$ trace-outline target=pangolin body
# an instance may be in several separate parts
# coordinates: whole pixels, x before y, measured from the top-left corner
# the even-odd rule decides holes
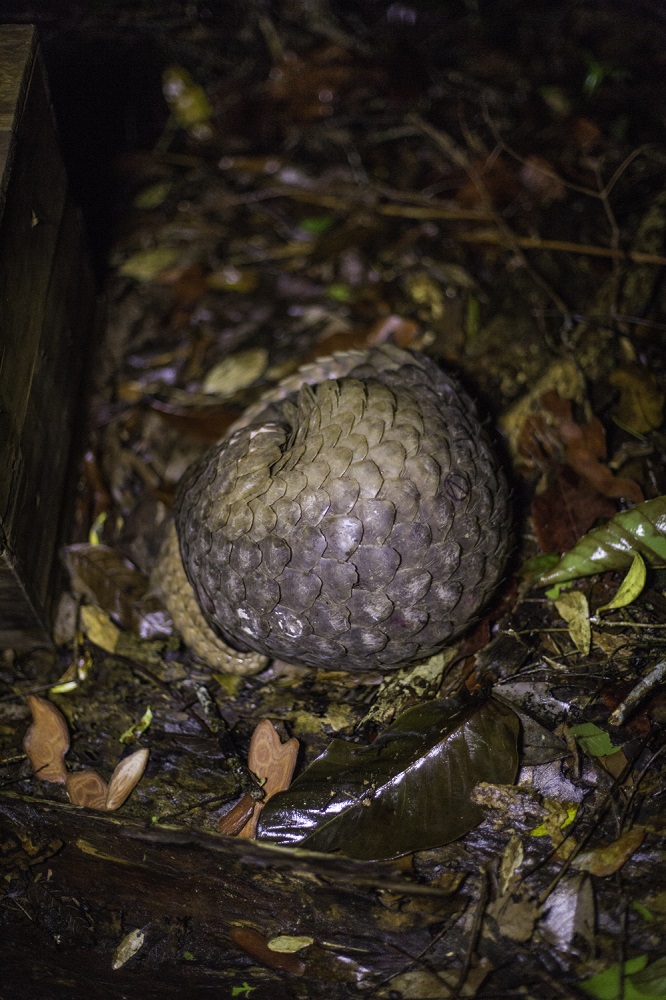
[[[238,649],[329,669],[386,671],[425,658],[440,650],[471,622],[496,585],[504,569],[509,545],[509,498],[506,480],[469,396],[428,357],[385,345],[365,352],[349,352],[304,369],[265,395],[183,478],[176,503],[176,527],[184,570],[206,621],[216,634]],[[196,650],[192,629],[178,621],[183,594],[168,604],[177,623]],[[265,661],[251,655],[245,673]]]

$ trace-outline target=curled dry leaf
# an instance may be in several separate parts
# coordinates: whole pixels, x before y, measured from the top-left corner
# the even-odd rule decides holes
[[[24,736],[23,747],[37,778],[46,781],[64,783],[67,776],[64,762],[64,758],[70,746],[68,727],[63,715],[50,701],[35,695],[28,695],[27,701],[34,720]]]
[[[106,803],[106,809],[113,812],[124,803],[142,776],[146,767],[149,755],[148,749],[144,748],[134,752],[119,763],[114,771],[109,783],[108,797]]]
[[[272,795],[289,787],[295,768],[299,745],[295,737],[282,744],[276,729],[268,719],[263,719],[254,730],[249,749],[248,760],[249,768],[258,777],[265,780],[264,788],[265,796],[263,802],[256,803],[251,817],[240,832],[239,836],[247,838],[255,837],[259,816],[264,804]]]
[[[88,769],[67,775],[66,782],[67,793],[71,803],[79,807],[101,810],[107,809],[108,786],[98,773],[93,770]]]

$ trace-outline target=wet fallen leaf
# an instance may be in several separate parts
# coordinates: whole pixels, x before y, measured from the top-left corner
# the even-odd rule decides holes
[[[149,753],[148,749],[141,748],[122,760],[115,769],[109,782],[108,795],[105,808],[109,811],[115,811],[124,803],[142,776],[148,761]]]
[[[118,274],[143,282],[148,282],[156,278],[159,274],[175,264],[181,253],[174,247],[158,246],[149,249],[138,251],[127,258],[118,268]]]
[[[65,782],[67,775],[64,763],[64,759],[70,745],[69,732],[65,718],[53,703],[36,695],[29,695],[26,700],[31,711],[33,720],[24,737],[23,748],[31,764],[36,777],[41,780],[61,783]]]
[[[523,845],[520,836],[514,833],[510,838],[508,843],[503,853],[499,871],[499,876],[500,894],[505,895],[514,879],[515,874],[522,864],[524,856]]]
[[[64,547],[63,557],[70,576],[71,585],[75,592],[117,619],[123,627],[131,627],[134,604],[145,595],[148,585],[146,577],[130,562],[109,546],[80,543]]]
[[[291,954],[310,946],[314,943],[314,938],[306,936],[295,936],[281,935],[271,939],[267,943],[268,948],[272,951],[284,954]]]
[[[643,997],[648,997],[654,1000],[663,1000],[666,996],[666,956],[658,959],[631,976],[631,986]]]
[[[639,553],[635,552],[628,571],[613,599],[597,608],[597,613],[622,608],[633,602],[642,592],[646,584],[647,574],[645,562]]]
[[[275,793],[283,791],[289,787],[295,767],[299,748],[298,740],[292,738],[282,744],[276,729],[268,719],[263,719],[256,727],[252,736],[248,756],[248,766],[257,777],[265,780],[263,785],[264,795],[262,802],[255,803],[253,814],[241,831],[239,836],[247,838],[255,837],[260,813],[266,803]]]
[[[565,836],[563,832],[573,821],[577,815],[578,804],[569,802],[562,802],[554,798],[546,797],[543,802],[545,813],[542,823],[531,831],[531,836],[536,837],[548,836],[556,847],[561,844]]]
[[[434,700],[407,710],[368,747],[334,738],[326,749],[292,784],[288,791],[276,794],[262,811],[258,835],[279,843],[325,851],[341,851],[349,857],[379,860],[442,845],[460,837],[483,820],[484,811],[470,799],[471,791],[480,780],[509,783],[515,779],[519,723],[515,714],[503,704],[491,700],[480,705],[476,702],[460,706]]]
[[[156,208],[164,202],[173,186],[172,181],[159,181],[140,190],[134,198],[133,203],[136,208],[146,210],[150,210]]]
[[[584,980],[578,984],[584,991],[599,1000],[646,1000],[646,994],[638,992],[632,985],[633,976],[645,970],[648,962],[647,955],[641,955],[626,961],[621,968],[618,962],[599,973]],[[653,1000],[659,1000],[659,994],[653,996]]]
[[[138,952],[143,945],[145,938],[144,932],[140,929],[135,929],[127,934],[121,941],[113,953],[112,964],[112,968],[116,970],[122,967],[131,958]]]
[[[204,126],[208,124],[212,116],[212,108],[205,91],[200,85],[195,82],[187,70],[183,66],[173,65],[166,68],[162,75],[162,81],[163,93],[171,114],[177,125],[186,130],[196,132],[197,126]]]
[[[609,375],[609,383],[620,390],[620,397],[615,410],[615,418],[618,424],[636,435],[644,434],[661,426],[663,420],[665,395],[653,373],[646,369],[638,366],[616,369]]]
[[[564,555],[553,569],[541,574],[537,582],[537,586],[547,586],[609,570],[625,569],[631,565],[635,552],[639,552],[650,566],[666,565],[666,495],[640,504],[632,509],[620,512],[607,523],[589,532],[568,552]]]
[[[222,398],[231,398],[239,391],[253,384],[265,372],[268,362],[268,352],[262,348],[255,348],[233,354],[226,358],[207,373],[202,386],[204,393],[214,394]]]
[[[584,752],[593,757],[609,756],[616,753],[621,747],[614,746],[608,733],[592,723],[582,723],[569,728],[569,732],[576,740]]]
[[[72,804],[80,807],[106,811],[108,792],[108,786],[98,773],[90,769],[67,774],[66,785],[68,796]]]
[[[600,877],[606,877],[618,871],[641,845],[645,836],[645,828],[638,826],[634,826],[619,838],[607,846],[581,852],[572,859],[572,864],[575,868]]]
[[[588,655],[591,647],[591,627],[589,615],[589,605],[586,595],[579,591],[570,591],[560,595],[554,602],[560,616],[568,625],[571,638],[579,652]]]
[[[120,735],[119,741],[124,744],[130,744],[138,739],[150,726],[153,718],[153,714],[152,710],[149,706],[144,713],[140,721],[131,726]]]
[[[95,645],[107,652],[113,654],[116,650],[121,634],[120,629],[110,620],[109,616],[96,605],[83,605],[80,610],[80,619],[83,632]]]
[[[536,922],[540,916],[541,908],[536,900],[525,898],[514,899],[510,893],[499,896],[488,905],[487,910],[488,915],[496,921],[500,934],[508,939],[519,943],[531,940]]]

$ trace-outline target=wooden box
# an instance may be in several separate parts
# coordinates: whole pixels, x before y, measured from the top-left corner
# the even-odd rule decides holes
[[[94,316],[95,290],[79,212],[68,196],[66,174],[59,148],[46,78],[34,27],[25,25],[0,25],[0,647],[21,650],[48,640],[60,569],[57,552],[67,497],[71,497],[70,458],[80,393],[84,355]]]

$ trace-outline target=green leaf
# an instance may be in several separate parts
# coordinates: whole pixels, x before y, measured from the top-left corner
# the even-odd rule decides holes
[[[647,572],[645,562],[639,553],[635,551],[631,565],[620,587],[611,601],[597,608],[597,613],[609,610],[613,610],[627,606],[637,598],[645,587]]]
[[[584,752],[593,757],[609,756],[617,752],[623,745],[613,746],[609,734],[592,723],[583,723],[569,728],[569,733],[574,736]]]
[[[636,1000],[637,996],[636,992],[632,990],[631,983],[627,977],[644,969],[647,963],[647,955],[642,955],[624,962],[624,988],[623,995],[621,995],[621,979],[619,962],[601,972],[583,981],[579,985],[583,990],[599,1000]]]
[[[300,224],[301,228],[307,232],[317,235],[327,231],[332,225],[335,219],[331,216],[317,216],[303,219]]]
[[[538,586],[547,586],[604,571],[630,568],[636,552],[640,554],[649,566],[666,565],[666,495],[639,504],[633,509],[621,512],[604,525],[594,529],[580,539],[576,545],[564,555],[553,569],[543,572],[536,582]]]
[[[177,249],[166,246],[159,246],[148,249],[137,251],[118,266],[118,273],[123,276],[146,282],[150,281],[163,271],[172,266],[178,261],[180,255]]]
[[[325,752],[312,763],[287,790],[273,796],[262,811],[258,835],[278,843],[325,851],[341,851],[348,856],[368,860],[388,859],[417,850],[439,847],[464,835],[484,818],[483,809],[470,800],[471,789],[481,781],[504,784],[513,782],[517,770],[519,721],[513,710],[494,700],[456,705],[436,700],[407,710],[368,747],[334,739]]]
[[[666,1000],[666,957],[662,957],[631,976],[631,984],[641,996],[650,997],[654,1000]]]

